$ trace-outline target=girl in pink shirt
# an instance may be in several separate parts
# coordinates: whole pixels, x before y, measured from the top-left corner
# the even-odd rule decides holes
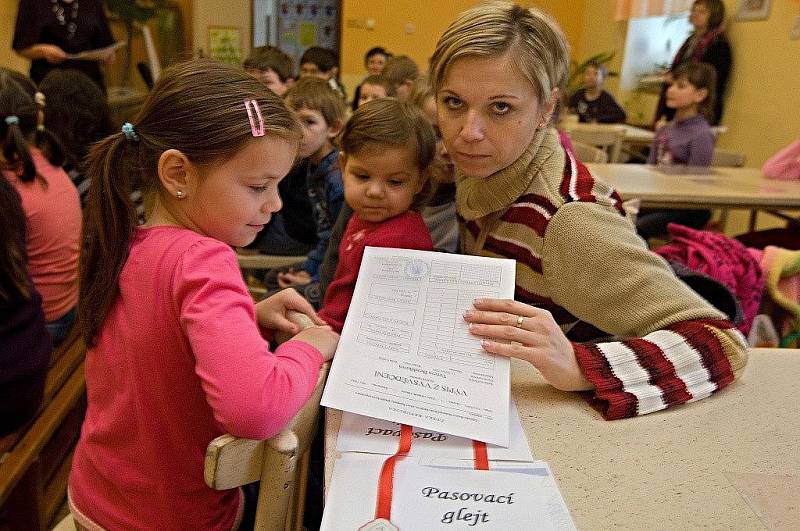
[[[278,432],[302,406],[313,390],[321,364],[331,357],[339,339],[296,292],[289,289],[254,305],[243,281],[232,246],[247,246],[281,206],[276,186],[294,161],[300,136],[299,124],[284,104],[261,83],[236,68],[203,59],[175,65],[163,73],[134,124],[126,123],[120,133],[107,137],[90,152],[87,171],[92,181],[86,213],[86,246],[81,261],[79,322],[88,348],[86,363],[88,410],[74,458],[69,485],[70,506],[76,520],[85,528],[160,530],[197,529],[229,530],[238,527],[243,505],[240,490],[215,491],[203,481],[204,454],[209,441],[227,432],[240,437],[265,440]],[[129,190],[138,185],[152,197],[154,205],[145,225],[138,228]],[[297,334],[271,353],[261,330],[276,329]],[[319,325],[302,331],[285,317],[288,310],[302,311]]]
[[[27,223],[26,248],[29,260],[28,269],[35,287],[42,297],[47,327],[54,345],[58,345],[68,333],[74,320],[78,294],[77,280],[81,225],[81,210],[77,191],[61,165],[64,159],[59,143],[46,131],[36,131],[41,110],[33,98],[36,88],[31,81],[20,74],[0,68],[0,145],[4,162],[2,166],[3,176],[12,183],[21,197]]]

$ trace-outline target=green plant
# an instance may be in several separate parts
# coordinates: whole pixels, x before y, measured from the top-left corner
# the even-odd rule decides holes
[[[581,63],[571,60],[570,65],[570,73],[567,85],[567,93],[571,94],[581,88],[583,73],[590,64],[601,64],[606,65],[615,55],[615,51],[609,52],[602,52],[589,57]],[[608,77],[613,77],[619,74],[609,70]]]

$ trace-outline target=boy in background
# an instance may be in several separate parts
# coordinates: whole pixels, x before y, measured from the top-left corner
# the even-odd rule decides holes
[[[253,49],[243,63],[244,70],[263,83],[277,95],[282,97],[294,83],[294,66],[291,57],[277,47],[267,45]]]

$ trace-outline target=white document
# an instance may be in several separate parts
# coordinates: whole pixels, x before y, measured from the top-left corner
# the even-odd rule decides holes
[[[67,59],[94,61],[104,61],[119,48],[126,46],[126,42],[122,41],[118,41],[103,48],[93,49],[71,54],[67,54]]]
[[[389,455],[394,454],[398,449],[400,434],[399,424],[392,422],[350,413],[343,411],[337,441],[337,450],[341,452],[362,452]],[[425,456],[445,457],[459,459],[474,459],[474,452],[471,440],[421,428],[414,427],[410,455],[418,457]],[[533,461],[533,457],[519,419],[519,413],[512,399],[510,417],[510,442],[508,448],[487,444],[488,460],[517,461]]]
[[[508,358],[486,354],[477,338],[469,333],[463,314],[478,297],[514,298],[515,260],[398,249],[366,247],[354,293],[322,399],[322,405],[367,416],[415,426],[507,447],[509,438],[510,363]]]
[[[544,461],[520,464],[506,461],[486,472],[458,466],[466,462],[445,460],[438,464],[432,459],[424,466],[410,456],[399,461],[395,466],[392,497],[391,522],[401,530],[547,530],[570,531],[576,529],[550,469]],[[379,473],[386,456],[348,453],[341,456],[336,462],[322,520],[321,530],[340,531],[354,531],[375,518]]]

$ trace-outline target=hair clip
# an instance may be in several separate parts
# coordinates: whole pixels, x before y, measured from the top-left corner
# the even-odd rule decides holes
[[[15,115],[9,115],[5,117],[5,123],[8,125],[19,124],[19,118]]]
[[[256,99],[244,100],[244,102],[248,117],[251,128],[252,136],[255,137],[261,137],[265,135],[264,120],[259,106]],[[258,129],[256,126],[251,108],[251,105],[258,117],[259,123]]]
[[[125,136],[128,141],[138,142],[140,139],[139,135],[136,132],[133,125],[129,122],[126,122],[122,125],[121,130]]]

